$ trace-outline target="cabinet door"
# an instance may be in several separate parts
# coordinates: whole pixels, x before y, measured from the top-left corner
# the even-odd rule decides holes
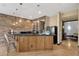
[[[53,47],[53,40],[52,36],[46,36],[45,39],[45,49],[52,49]]]
[[[22,36],[24,37],[20,37],[19,40],[19,51],[22,52],[28,51],[28,37]]]
[[[36,40],[35,36],[29,36],[29,50],[35,50],[36,48]]]
[[[23,41],[24,46],[23,44],[24,48],[23,46],[24,49],[22,50],[27,51],[29,50],[28,45],[28,37],[24,36]]]
[[[24,48],[23,37],[19,37],[19,52],[23,52],[24,50]]]
[[[37,39],[37,47],[36,45],[37,50],[45,49],[44,48],[44,36],[38,36]]]

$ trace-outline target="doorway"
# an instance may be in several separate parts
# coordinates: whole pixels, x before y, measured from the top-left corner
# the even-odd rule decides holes
[[[63,43],[64,41],[66,45],[67,44],[69,46],[77,46],[78,44],[78,20],[70,20],[66,21],[63,21],[62,24],[63,28],[62,26],[62,37]]]

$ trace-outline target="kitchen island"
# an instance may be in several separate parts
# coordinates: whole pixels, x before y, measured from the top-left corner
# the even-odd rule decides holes
[[[52,50],[53,48],[53,35],[37,35],[31,34],[33,35],[21,34],[16,34],[14,35],[17,43],[16,47],[16,51],[19,52],[33,51],[42,50]]]

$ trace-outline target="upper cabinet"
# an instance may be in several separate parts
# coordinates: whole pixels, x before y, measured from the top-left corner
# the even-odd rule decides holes
[[[46,28],[48,25],[47,26],[48,21],[47,23],[48,18],[47,20],[48,17],[46,16],[44,16],[33,20],[33,30],[40,31],[38,32],[43,32]]]
[[[7,15],[3,14],[0,14],[0,26],[7,27],[9,29],[13,29],[19,31],[19,30],[28,31],[34,31],[32,30],[42,32],[43,31],[47,28],[45,27],[48,26],[48,16],[45,16],[37,18],[32,20],[18,17],[14,16]]]
[[[3,14],[0,14],[0,26],[7,27],[5,28],[11,29],[9,28],[17,30],[15,29],[24,29],[28,31],[32,31],[33,27],[32,25],[32,21],[28,19],[18,17],[14,16],[7,15]]]

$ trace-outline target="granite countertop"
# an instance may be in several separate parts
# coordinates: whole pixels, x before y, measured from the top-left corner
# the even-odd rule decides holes
[[[12,34],[15,36],[55,36],[53,35],[49,35],[43,34],[39,35],[41,34]]]

